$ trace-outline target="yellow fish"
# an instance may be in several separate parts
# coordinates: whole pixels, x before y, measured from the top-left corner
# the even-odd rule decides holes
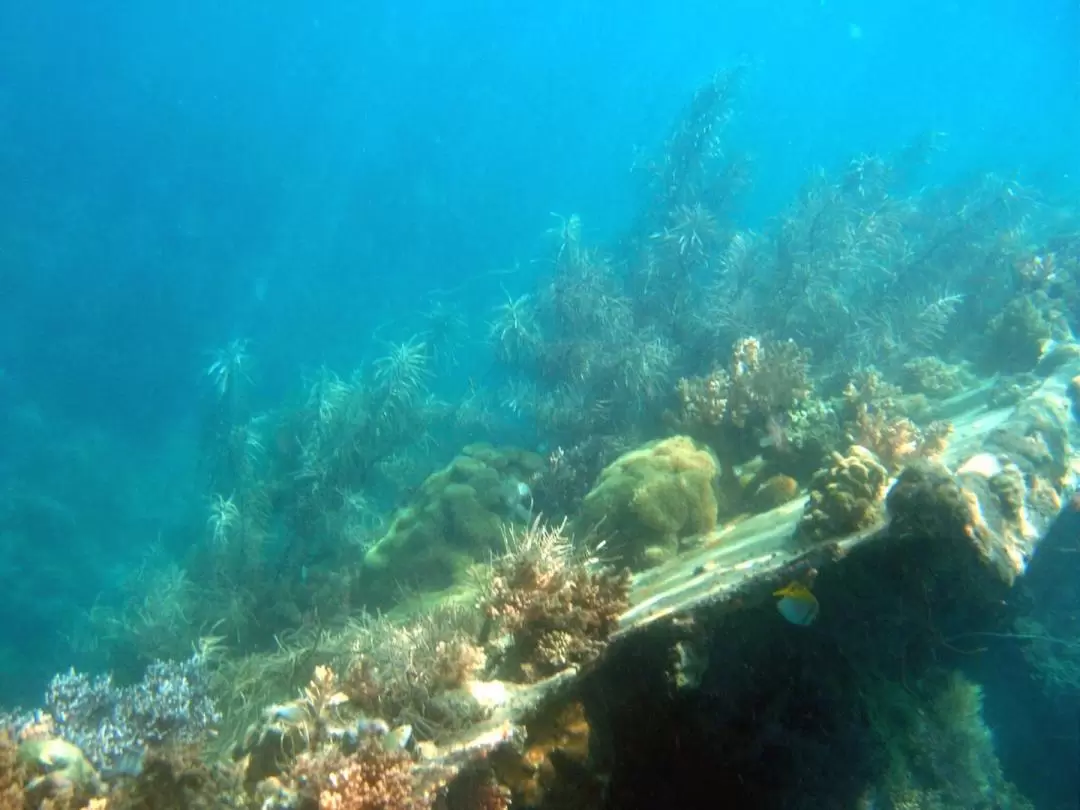
[[[805,584],[793,581],[781,589],[774,592],[774,596],[781,597],[777,603],[777,608],[780,613],[787,621],[797,625],[804,626],[812,624],[818,616],[820,609],[818,600]]]

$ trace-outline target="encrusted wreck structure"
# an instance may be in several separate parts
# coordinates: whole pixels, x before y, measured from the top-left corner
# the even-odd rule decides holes
[[[1034,665],[1016,650],[1028,637],[1016,630],[1036,598],[1024,581],[1034,557],[1054,567],[1080,549],[1080,531],[1067,500],[1077,472],[1073,380],[1080,367],[1066,364],[1014,405],[994,408],[995,386],[988,385],[951,400],[944,406],[955,429],[948,449],[938,461],[913,461],[894,478],[878,480],[859,447],[835,459],[836,471],[820,492],[713,531],[699,546],[634,577],[630,602],[602,657],[528,688],[536,700],[514,700],[498,717],[523,729],[526,770],[502,780],[527,807],[624,807],[695,806],[707,798],[732,807],[1025,807],[1027,802],[1007,779],[998,756],[1024,744],[999,733],[995,749],[985,724],[985,708],[1024,692],[1023,680],[1002,681],[1002,670]],[[872,491],[873,521],[849,535],[808,539],[798,527],[814,515],[858,496],[860,487]],[[820,617],[809,627],[789,623],[775,610],[776,591],[793,582],[804,583],[820,601]],[[1064,766],[1075,759],[1078,738],[1067,729],[1055,738],[1050,756]],[[1023,709],[1032,716],[1055,709],[1032,689]],[[1069,795],[1069,770],[1057,769],[1046,792]]]
[[[289,667],[314,666],[313,680],[294,701],[258,708],[242,738],[214,764],[174,745],[146,751],[137,770],[124,777],[124,750],[107,759],[60,739],[54,728],[71,720],[63,708],[90,693],[69,676],[69,701],[60,690],[50,718],[32,717],[20,728],[21,744],[0,740],[9,806],[66,795],[77,806],[226,806],[338,808],[646,808],[700,805],[801,808],[1016,808],[1047,805],[1074,788],[1064,765],[1039,785],[1013,784],[1006,761],[1024,755],[1075,762],[1077,734],[1039,735],[1045,749],[988,729],[987,714],[1008,705],[1035,724],[1075,709],[1075,689],[1051,694],[1028,684],[1068,681],[1075,644],[1054,635],[1064,613],[1038,609],[1039,593],[1027,581],[1042,564],[1052,582],[1080,551],[1080,520],[1070,499],[1077,471],[1075,398],[1080,363],[1067,359],[1001,407],[995,383],[945,401],[938,415],[954,426],[948,448],[930,458],[915,455],[892,475],[872,452],[855,444],[814,477],[808,493],[771,510],[727,521],[689,543],[670,525],[668,549],[637,575],[603,566],[604,545],[574,549],[561,529],[539,525],[506,538],[507,554],[473,576],[468,605],[448,603],[419,623],[387,624],[351,641],[352,662],[340,676],[315,652]],[[714,474],[708,458],[687,439],[650,444],[612,466],[619,471],[644,458],[655,468],[695,473],[682,481],[684,495]],[[793,591],[814,605],[802,622],[775,607]],[[153,716],[163,739],[174,715]],[[192,667],[213,655],[202,649]]]

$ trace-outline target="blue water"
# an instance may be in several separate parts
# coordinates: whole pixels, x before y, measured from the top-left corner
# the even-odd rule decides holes
[[[835,166],[856,152],[890,150],[926,131],[948,132],[950,168],[1021,172],[1051,186],[1066,185],[1077,174],[1077,9],[1070,1],[965,3],[747,2],[738,3],[635,3],[626,11],[607,11],[598,4],[557,2],[507,11],[502,3],[357,4],[189,3],[171,11],[154,4],[41,3],[0,8],[5,239],[3,368],[39,405],[79,419],[157,438],[189,410],[188,385],[205,349],[241,334],[275,349],[262,357],[284,375],[301,363],[350,359],[376,324],[408,316],[421,290],[448,287],[530,257],[552,211],[581,213],[593,237],[621,228],[635,204],[629,171],[635,148],[659,142],[690,91],[715,70],[744,59],[753,67],[737,125],[754,162],[754,192],[738,215],[752,226],[775,214],[814,166]]]
[[[1050,199],[1075,199],[1080,186],[1080,8],[1074,0],[956,2],[803,0],[708,2],[432,2],[82,2],[44,1],[0,4],[0,493],[0,702],[33,701],[48,675],[93,650],[78,619],[99,600],[109,601],[152,548],[179,560],[205,526],[198,449],[207,400],[205,370],[230,339],[248,339],[257,372],[253,411],[303,396],[303,376],[324,365],[344,372],[421,329],[433,301],[454,302],[470,332],[483,338],[492,307],[532,290],[545,268],[534,261],[558,215],[580,214],[588,243],[615,241],[630,226],[643,200],[634,157],[661,144],[692,93],[718,69],[745,64],[745,81],[728,138],[750,158],[752,185],[729,214],[728,227],[762,230],[785,208],[814,168],[841,169],[854,154],[893,152],[927,133],[940,133],[947,148],[920,182],[944,183],[988,171],[1037,187]],[[464,344],[456,371],[431,386],[449,398],[490,382],[490,360],[479,340]]]

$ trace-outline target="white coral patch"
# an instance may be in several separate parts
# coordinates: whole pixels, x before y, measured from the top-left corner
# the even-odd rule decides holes
[[[998,459],[994,454],[988,453],[980,453],[966,460],[957,471],[957,475],[974,474],[988,479],[1002,472],[1003,467]]]

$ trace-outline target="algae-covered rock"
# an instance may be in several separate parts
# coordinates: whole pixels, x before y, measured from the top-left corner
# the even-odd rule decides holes
[[[447,467],[429,476],[421,486],[412,504],[398,511],[386,532],[365,555],[361,571],[362,599],[369,607],[382,606],[389,602],[405,587],[426,591],[445,589],[458,583],[470,564],[486,559],[500,545],[504,525],[526,522],[532,518],[532,496],[529,482],[542,466],[542,457],[528,451],[479,444],[467,446]]]
[[[1052,322],[1045,311],[1050,308],[1045,294],[1036,294],[1013,299],[1001,312],[990,321],[988,331],[990,342],[987,356],[989,365],[1005,372],[1021,372],[1033,369],[1039,361],[1044,347],[1053,334]]]
[[[102,793],[102,783],[96,771],[78,747],[64,740],[54,737],[42,737],[27,740],[20,744],[18,751],[18,760],[29,770],[32,777],[26,786],[32,791],[42,789],[49,795],[69,793],[78,796],[96,795]]]
[[[719,509],[718,501],[721,467],[712,452],[684,435],[647,444],[621,456],[602,472],[595,487],[586,497],[574,525],[575,535],[608,541],[604,553],[618,556],[622,562],[637,567],[661,561],[679,550],[680,544],[687,539],[707,533],[715,528]]]

